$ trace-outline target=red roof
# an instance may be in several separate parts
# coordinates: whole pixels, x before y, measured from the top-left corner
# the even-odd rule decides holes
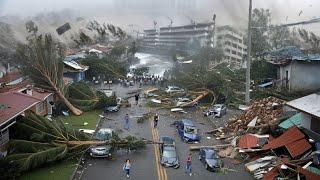
[[[0,106],[1,104],[0,111],[0,125],[14,118],[33,106],[40,102],[41,101],[37,99],[28,95],[16,92],[12,92],[8,93],[0,94]]]
[[[269,143],[263,146],[263,149],[266,150],[271,149],[275,149],[286,145],[296,141],[304,138],[306,136],[295,126],[294,126],[290,128],[280,136],[271,141],[269,141]]]
[[[4,83],[5,84],[13,81],[18,79],[22,77],[22,75],[18,72],[13,72],[6,74],[4,77],[0,78],[0,83]]]
[[[293,158],[302,154],[311,148],[311,146],[307,140],[305,139],[300,139],[300,140],[293,142],[289,144],[286,144],[285,146],[289,152],[290,154]]]
[[[241,148],[250,148],[257,147],[258,145],[258,138],[255,136],[250,134],[246,134],[246,135],[240,137],[238,145]]]

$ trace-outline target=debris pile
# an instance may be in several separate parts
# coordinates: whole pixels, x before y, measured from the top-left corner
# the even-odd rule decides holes
[[[240,116],[232,118],[225,126],[222,131],[218,131],[217,136],[224,139],[226,133],[230,133],[230,132],[243,134],[248,131],[253,133],[257,133],[262,134],[267,132],[271,128],[277,125],[280,117],[282,116],[283,112],[282,106],[285,102],[285,101],[278,99],[274,97],[269,97],[257,101],[253,101],[249,108],[245,111]]]

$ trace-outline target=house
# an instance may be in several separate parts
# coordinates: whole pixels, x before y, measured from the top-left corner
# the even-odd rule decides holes
[[[86,72],[89,68],[88,66],[84,66],[74,61],[63,61],[64,63],[64,69],[63,76],[68,78],[72,78],[73,82],[78,82],[80,81],[85,80],[85,70]]]
[[[304,97],[296,99],[292,101],[286,103],[286,105],[301,112],[301,119],[300,126],[301,126],[314,134],[315,133],[319,135],[320,135],[320,93],[315,93]]]
[[[267,61],[277,66],[278,67],[277,74],[277,78],[276,85],[279,87],[284,88],[291,92],[308,91],[312,91],[320,89],[320,55],[315,54],[315,55],[306,54],[298,48],[294,46],[287,46],[289,47],[282,48],[275,51],[265,53],[265,57]]]
[[[24,111],[30,110],[34,112],[39,115],[43,115],[43,116],[52,114],[53,93],[43,91],[43,90],[29,86],[18,91],[14,92],[9,92],[0,94],[0,157],[5,156],[7,152],[7,148],[9,139],[9,131],[14,131],[14,129],[9,128],[16,123],[15,122],[19,120],[21,116],[25,116]]]
[[[15,91],[24,87],[27,85],[27,82],[25,78],[20,72],[8,72],[10,73],[6,73],[1,79],[0,77],[0,93],[8,92],[11,91]]]

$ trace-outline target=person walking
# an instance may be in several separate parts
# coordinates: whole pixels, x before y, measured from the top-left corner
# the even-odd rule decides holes
[[[189,176],[192,176],[192,155],[190,152],[187,158],[186,170],[189,174]]]
[[[154,128],[156,128],[158,124],[159,118],[158,114],[156,113],[154,116]]]
[[[129,130],[129,126],[130,126],[129,122],[129,118],[128,114],[126,114],[124,120],[124,129]]]
[[[138,105],[139,97],[140,97],[138,93],[136,94],[135,95],[135,99],[136,105]]]
[[[128,178],[130,177],[130,174],[131,164],[129,159],[126,159],[126,160],[123,166],[123,170],[125,171],[127,179]]]

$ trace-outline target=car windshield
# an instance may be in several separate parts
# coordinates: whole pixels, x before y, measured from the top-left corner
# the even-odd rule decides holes
[[[173,150],[164,150],[163,153],[163,157],[170,158],[175,158],[176,156],[176,152]]]
[[[190,134],[197,134],[197,129],[195,127],[189,126],[185,126],[185,133]]]
[[[101,140],[109,140],[111,138],[111,134],[108,132],[102,131],[98,131],[96,135],[95,134],[94,139]]]
[[[206,159],[218,159],[218,157],[216,153],[209,151],[211,152],[207,152],[206,155]]]

